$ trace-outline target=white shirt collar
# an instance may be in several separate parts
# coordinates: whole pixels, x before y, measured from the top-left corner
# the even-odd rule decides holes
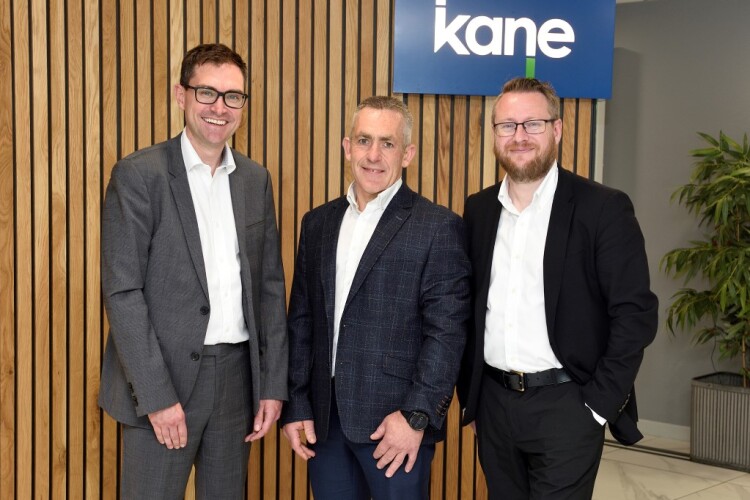
[[[535,207],[538,209],[552,203],[556,189],[559,175],[557,165],[556,159],[550,169],[534,193],[531,203],[528,208]],[[513,204],[508,192],[508,182],[502,182],[499,189],[498,198],[503,207],[515,214],[519,213]]]
[[[189,172],[197,166],[206,165],[201,159],[194,148],[188,137],[185,128],[181,135],[181,148],[186,170]],[[236,164],[234,158],[228,145],[225,144],[219,168],[225,167],[228,175],[236,169]]]
[[[385,209],[400,188],[403,183],[402,179],[400,177],[395,183],[378,194],[374,199],[367,203],[366,209],[371,206],[374,209]],[[352,181],[347,192],[347,200],[352,208],[358,213],[361,213],[358,207],[356,197],[356,192],[354,188],[355,183]]]

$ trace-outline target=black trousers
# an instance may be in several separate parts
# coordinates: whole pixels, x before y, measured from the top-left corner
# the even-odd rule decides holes
[[[595,419],[582,398],[580,386],[573,381],[557,385],[529,388],[525,392],[510,391],[486,375],[483,378],[476,424],[480,463],[486,476],[490,499],[517,500],[565,499],[584,500],[592,497],[597,472],[603,449],[604,429]]]

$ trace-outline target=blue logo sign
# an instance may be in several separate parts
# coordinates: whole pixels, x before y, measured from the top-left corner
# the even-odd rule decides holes
[[[399,93],[418,93],[464,95],[497,95],[505,81],[518,76],[528,76],[551,82],[561,97],[582,98],[609,98],[611,93],[614,32],[615,0],[396,0],[395,23],[393,91]]]

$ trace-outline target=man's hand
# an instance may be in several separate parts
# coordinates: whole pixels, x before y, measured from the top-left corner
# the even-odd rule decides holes
[[[305,445],[306,443],[315,444],[317,439],[315,433],[313,420],[305,420],[286,424],[283,428],[283,433],[290,442],[292,448],[299,457],[306,461],[315,456],[315,452]],[[300,431],[304,436],[305,443],[301,440]]]
[[[169,449],[175,449],[184,448],[187,443],[187,431],[185,415],[180,403],[179,402],[172,406],[149,414],[148,417],[153,428],[157,439],[160,444],[164,445]]]
[[[380,441],[374,452],[373,457],[378,460],[377,468],[382,469],[390,464],[385,474],[388,478],[393,476],[408,456],[404,471],[409,474],[415,464],[424,432],[412,429],[400,411],[397,411],[387,415],[369,439]]]
[[[253,432],[249,434],[245,437],[245,442],[252,442],[260,439],[268,432],[271,427],[280,417],[282,405],[282,401],[278,400],[260,400],[260,405],[259,410],[255,417],[253,427]]]

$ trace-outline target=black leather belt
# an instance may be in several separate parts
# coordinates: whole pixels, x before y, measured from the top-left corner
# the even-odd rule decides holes
[[[522,392],[528,388],[535,387],[561,384],[572,381],[572,379],[565,370],[556,368],[534,373],[512,372],[503,371],[484,363],[484,372],[495,381],[507,389]]]

